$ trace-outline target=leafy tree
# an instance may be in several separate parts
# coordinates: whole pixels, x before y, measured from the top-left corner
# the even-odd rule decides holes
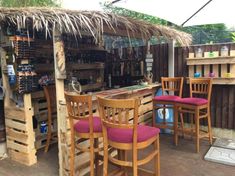
[[[115,14],[121,15],[129,17],[136,19],[138,19],[142,20],[147,21],[154,24],[171,25],[172,25],[172,23],[160,18],[159,18],[149,15],[137,12],[123,8],[117,7],[110,5],[102,4],[104,11],[111,12]]]
[[[44,7],[48,6],[53,7],[60,7],[61,5],[61,0],[0,0],[0,5],[3,7],[25,7],[29,6],[40,7],[44,6]]]
[[[104,10],[110,12],[121,15],[143,20],[147,21],[154,24],[160,24],[170,26],[174,26],[176,29],[186,31],[184,32],[190,33],[193,37],[193,44],[198,44],[215,43],[219,43],[235,41],[235,33],[231,33],[224,24],[218,24],[202,25],[198,26],[184,27],[178,26],[174,24],[163,19],[159,18],[149,15],[129,10],[124,8],[116,7],[111,5],[103,4],[103,6]],[[154,38],[152,43],[156,43],[157,42]]]
[[[182,29],[186,32],[190,33],[193,37],[193,44],[199,44],[214,43],[218,43],[231,42],[232,40],[231,32],[228,30],[225,24],[210,24],[208,25],[203,25],[197,26],[185,27]]]

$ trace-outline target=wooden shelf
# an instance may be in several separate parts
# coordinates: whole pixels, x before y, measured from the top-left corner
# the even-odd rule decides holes
[[[103,83],[94,83],[96,84],[92,84],[82,85],[82,90],[83,92],[86,91],[97,89],[101,88],[103,85]]]
[[[34,64],[34,66],[36,73],[39,73],[52,72],[54,71],[54,64],[46,63],[44,64]]]
[[[66,68],[69,70],[82,70],[99,69],[104,69],[104,63],[99,62],[101,63],[96,62],[98,63],[83,64],[73,63],[66,63]],[[54,70],[54,64],[48,64],[44,63],[46,64],[35,64],[35,69],[37,74],[38,73],[53,72]]]
[[[219,64],[235,64],[235,56],[231,56],[221,57],[222,56],[218,57],[204,58],[189,58],[185,59],[187,60],[187,65],[204,65]]]
[[[234,85],[235,83],[235,77],[229,77],[231,78],[223,77],[214,77],[213,79],[212,77],[212,82],[213,84],[226,85]],[[205,77],[198,77],[201,78],[207,78]],[[189,80],[187,80],[187,83],[189,83]]]
[[[92,50],[97,51],[107,51],[103,48],[98,46],[87,45],[89,44],[85,45],[84,44],[80,46],[77,47],[79,48],[66,47],[66,50],[79,52],[82,51],[88,51]]]
[[[68,69],[75,70],[83,70],[98,69],[104,69],[104,63],[98,62],[97,63],[83,64],[74,63],[70,63],[66,64],[66,66]]]

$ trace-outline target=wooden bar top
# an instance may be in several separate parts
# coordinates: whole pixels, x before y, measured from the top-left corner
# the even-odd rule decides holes
[[[95,101],[97,96],[101,96],[107,98],[111,98],[119,95],[130,94],[136,93],[140,91],[156,88],[161,86],[161,83],[152,83],[154,84],[142,85],[136,85],[114,89],[107,90],[96,92],[91,93],[92,95],[92,100]],[[66,103],[61,101],[60,104],[62,105],[66,105],[64,104]]]
[[[114,96],[126,94],[130,94],[138,92],[143,90],[156,88],[157,87],[161,86],[161,84],[159,83],[153,83],[155,84],[141,85],[136,85],[125,87],[120,88],[116,89],[112,89],[99,92],[97,92],[93,95],[95,96],[94,99],[97,96],[101,96],[103,97],[110,98]]]

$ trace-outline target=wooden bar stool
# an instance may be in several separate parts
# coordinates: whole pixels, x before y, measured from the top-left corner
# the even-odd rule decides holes
[[[120,165],[122,169],[113,171],[110,175],[127,174],[128,168],[133,170],[133,176],[142,175],[146,175],[146,171],[141,170],[143,169],[138,169],[138,166],[148,163],[150,160],[154,159],[155,173],[151,173],[153,175],[160,176],[160,165],[159,142],[159,134],[160,130],[158,128],[142,125],[138,125],[138,99],[107,99],[98,97],[99,111],[102,121],[103,132],[104,142],[104,156],[103,175],[106,176],[108,175],[108,160],[116,165]],[[138,159],[138,150],[143,149],[151,145],[154,144],[154,150],[148,155],[142,159]],[[118,150],[120,154],[118,158],[113,157],[112,152],[108,153],[108,146]],[[128,162],[126,154],[127,151],[132,151],[132,160]]]
[[[53,117],[56,117],[57,115],[56,98],[56,92],[55,85],[46,85],[48,86],[43,86],[44,94],[46,99],[47,105],[48,116],[47,117],[47,138],[46,145],[44,151],[44,152],[48,152],[49,146],[51,142],[51,139],[56,140],[57,140],[57,133],[52,133],[52,121]]]
[[[92,96],[90,95],[77,95],[66,93],[65,92],[65,96],[68,113],[70,123],[71,131],[71,149],[70,154],[71,158],[70,167],[71,173],[69,174],[73,176],[75,171],[74,167],[75,153],[75,148],[79,150],[81,152],[89,152],[90,154],[90,174],[91,176],[98,175],[99,169],[98,171],[99,165],[99,159],[102,159],[99,157],[99,153],[103,149],[99,148],[98,139],[102,137],[102,129],[101,120],[98,116],[93,116],[92,109]],[[80,142],[84,142],[84,139],[88,139],[90,144],[89,147],[87,147],[79,145]],[[75,136],[79,138],[75,144]],[[94,168],[94,164],[95,162],[96,174],[95,173]]]
[[[182,97],[183,83],[183,77],[161,77],[162,91],[163,96],[155,96],[153,99],[153,126],[163,129],[174,129],[173,124],[173,122],[167,122],[166,115],[166,108],[170,108],[174,109],[174,105],[177,99],[179,99]],[[162,111],[163,118],[162,122],[156,122],[156,111],[160,109],[164,109]],[[183,118],[181,118],[181,124],[183,124]],[[169,95],[165,95],[165,93],[166,91]],[[173,93],[173,95],[171,95],[169,94]]]
[[[210,144],[212,144],[211,120],[210,109],[211,94],[212,88],[212,80],[209,78],[189,78],[190,92],[190,97],[188,98],[184,98],[180,99],[175,103],[174,120],[175,123],[174,128],[175,126],[174,133],[174,141],[177,146],[178,142],[178,131],[184,131],[184,133],[190,133],[190,134],[195,136],[196,138],[196,151],[199,152],[199,142],[200,138],[208,137],[209,139]],[[178,115],[183,113],[187,113],[190,114],[191,127],[189,128],[184,128],[178,127]],[[207,132],[200,130],[200,120],[202,119],[207,119],[208,124],[208,128]],[[195,126],[192,124],[195,123]]]

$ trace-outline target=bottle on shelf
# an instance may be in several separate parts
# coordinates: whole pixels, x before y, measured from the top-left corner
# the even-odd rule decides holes
[[[222,46],[221,49],[221,56],[228,56],[228,47],[226,46]]]
[[[201,58],[202,56],[203,51],[202,50],[200,47],[198,47],[195,54],[196,56],[196,58]]]
[[[111,79],[111,74],[109,74],[108,77],[108,87],[111,88],[112,86],[112,79],[111,81],[112,77]]]

